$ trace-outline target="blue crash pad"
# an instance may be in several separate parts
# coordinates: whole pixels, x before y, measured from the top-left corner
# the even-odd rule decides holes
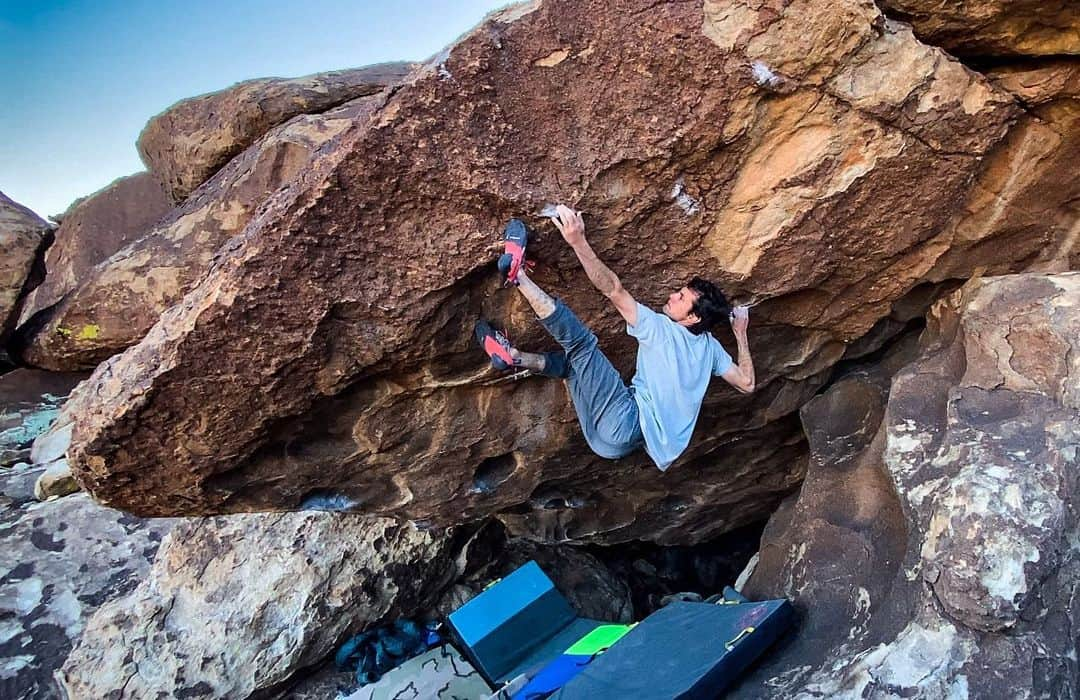
[[[496,687],[526,671],[542,668],[594,628],[604,623],[579,617],[536,563],[530,561],[483,592],[449,615],[448,623],[472,663],[489,682]]]

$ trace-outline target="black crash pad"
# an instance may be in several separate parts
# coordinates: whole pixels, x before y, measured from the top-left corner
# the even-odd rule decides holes
[[[652,614],[591,663],[551,698],[566,700],[713,700],[788,628],[793,620],[793,609],[785,599],[752,603],[722,604],[676,602]]]

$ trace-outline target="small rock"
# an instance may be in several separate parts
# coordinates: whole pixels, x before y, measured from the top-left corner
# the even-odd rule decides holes
[[[65,460],[60,460],[50,465],[38,478],[35,484],[34,491],[35,498],[41,502],[53,497],[61,497],[78,492],[80,488]]]
[[[0,467],[10,467],[20,462],[30,459],[30,448],[14,449],[0,449]]]

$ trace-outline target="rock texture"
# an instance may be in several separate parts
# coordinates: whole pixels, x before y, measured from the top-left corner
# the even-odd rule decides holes
[[[443,619],[495,581],[508,575],[531,560],[537,563],[575,610],[582,616],[610,622],[630,623],[634,618],[634,610],[627,584],[599,559],[578,547],[559,545],[544,545],[517,538],[507,538],[503,528],[496,523],[488,523],[465,542],[456,556],[458,575],[453,586],[425,618]]]
[[[550,541],[700,541],[764,516],[800,481],[804,465],[795,409],[811,397],[850,345],[927,283],[942,250],[939,235],[953,221],[983,163],[1022,112],[1012,95],[914,38],[906,26],[885,20],[871,2],[804,0],[779,10],[754,3],[549,2],[522,4],[492,16],[347,130],[222,249],[206,276],[132,348],[99,367],[79,402],[71,453],[77,478],[102,501],[149,514],[297,508],[312,497],[330,497],[357,510],[449,524],[496,513],[515,533]],[[663,476],[641,454],[615,463],[594,459],[582,441],[562,385],[540,379],[515,382],[492,375],[473,345],[472,322],[481,314],[507,324],[521,347],[551,347],[521,299],[498,289],[491,248],[507,216],[533,212],[556,200],[585,209],[594,246],[640,300],[652,305],[695,273],[715,277],[740,301],[758,301],[751,330],[760,389],[749,399],[717,386],[706,403],[691,450]],[[572,303],[620,368],[630,369],[633,347],[616,315],[590,285],[557,234],[545,225],[530,248],[542,264],[535,278]],[[985,245],[950,272],[965,276],[981,265],[1022,266],[1009,248]]]
[[[5,340],[17,319],[20,300],[40,249],[48,242],[51,226],[27,208],[15,202],[0,192],[0,341]]]
[[[974,280],[934,308],[921,341],[921,357],[896,375],[880,427],[871,439],[883,392],[880,382],[853,377],[842,382],[804,410],[814,458],[799,501],[787,506],[765,532],[760,562],[745,590],[752,597],[790,595],[805,612],[804,632],[738,689],[741,697],[759,697],[762,691],[795,698],[1075,697],[1080,675],[1076,659],[1076,582],[1080,569],[1077,500],[1080,470],[1080,274],[1018,275]]]
[[[34,495],[37,500],[44,501],[54,497],[58,498],[78,492],[79,486],[66,462],[62,461],[47,466],[37,479],[34,486]]]
[[[1026,65],[995,68],[989,74],[994,83],[1016,95],[1026,110],[1003,142],[987,156],[960,214],[928,246],[942,252],[926,276],[936,281],[968,277],[972,259],[983,261],[986,275],[1014,270],[1019,260],[1027,270],[1056,271],[1080,268],[1080,178],[1061,176],[1074,170],[1080,156],[1080,59],[1043,62],[1034,67]]]
[[[0,471],[0,570],[0,696],[8,700],[47,700],[63,698],[53,677],[80,636],[91,614],[104,602],[124,595],[144,579],[162,536],[174,526],[172,519],[143,520],[97,505],[85,493],[46,503],[33,501],[33,483],[44,469],[27,466]]]
[[[407,63],[388,63],[357,69],[330,72],[292,79],[270,78],[241,82],[228,89],[181,101],[150,120],[139,137],[138,148],[146,167],[155,175],[175,202],[179,203],[223,166],[272,128],[298,115],[319,113],[361,96],[373,94],[401,81],[414,66]]]
[[[1071,0],[972,0],[964,2],[941,2],[937,0],[881,0],[880,4],[890,15],[911,23],[918,37],[925,42],[942,47],[957,55],[990,56],[1014,56],[1080,55],[1080,6]]]
[[[428,605],[453,575],[447,540],[420,532],[410,525],[352,515],[312,513],[256,514],[184,522],[166,538],[146,580],[125,598],[108,603],[96,613],[57,677],[71,698],[129,697],[242,698],[269,693],[299,670],[325,659],[347,636]]]
[[[146,172],[119,179],[100,191],[76,203],[62,217],[63,221],[55,233],[55,239],[45,255],[46,278],[27,296],[20,315],[20,325],[27,323],[36,313],[55,304],[80,283],[93,267],[132,241],[146,234],[173,206],[155,180]]]
[[[62,405],[77,384],[89,375],[82,373],[58,374],[35,370],[19,369],[0,376],[0,466],[7,466],[17,461],[31,460],[31,447],[36,438],[48,430],[60,413]]]
[[[64,293],[63,300],[37,318],[22,353],[25,359],[37,366],[56,370],[89,369],[140,340],[166,309],[175,304],[206,271],[221,245],[242,231],[264,201],[318,161],[320,149],[384,101],[385,94],[353,100],[324,114],[300,115],[269,131],[199,188],[161,222],[93,268],[80,270],[77,283]],[[68,218],[60,231],[72,224]]]
[[[846,643],[865,637],[872,609],[877,614],[890,592],[905,551],[907,534],[906,517],[882,458],[883,437],[879,430],[884,416],[891,372],[884,367],[867,367],[851,372],[799,411],[810,446],[810,465],[799,493],[786,500],[770,519],[762,537],[757,563],[742,592],[753,600],[787,597],[797,604],[801,618],[796,633],[734,692],[735,697],[758,698],[778,674],[784,678],[784,690],[794,687]]]

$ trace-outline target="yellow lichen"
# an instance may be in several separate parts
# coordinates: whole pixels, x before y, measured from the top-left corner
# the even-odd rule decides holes
[[[100,335],[101,329],[99,325],[95,324],[85,324],[76,338],[78,340],[96,340]]]

